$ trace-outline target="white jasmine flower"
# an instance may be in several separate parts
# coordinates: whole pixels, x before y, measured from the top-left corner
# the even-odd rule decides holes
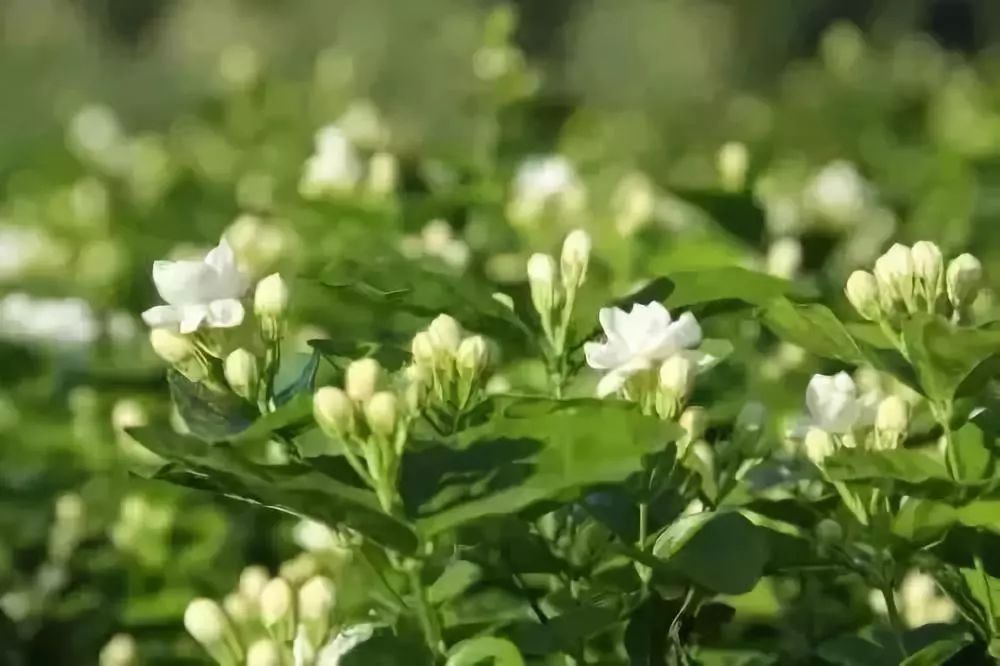
[[[871,421],[874,415],[873,395],[859,398],[857,387],[851,377],[845,371],[833,376],[817,374],[812,377],[806,389],[806,402],[812,425],[832,434],[845,434],[858,425],[862,425]]]
[[[249,279],[237,266],[232,248],[224,238],[202,261],[155,261],[153,268],[153,279],[159,293],[167,305],[156,306],[143,313],[143,318],[148,326],[160,328],[175,328],[185,334],[193,333],[204,325],[210,328],[228,328],[240,325],[246,314],[241,300],[249,286]]]
[[[871,188],[852,163],[839,159],[824,166],[813,178],[807,186],[804,196],[810,208],[817,213],[835,223],[848,224],[855,222],[868,206],[871,198]]]
[[[544,212],[547,207],[554,207],[558,213],[569,213],[582,207],[584,192],[583,186],[573,165],[564,157],[557,155],[530,158],[519,166],[512,185],[512,198],[509,210],[510,217],[516,222],[527,222],[536,218]]]
[[[313,199],[346,192],[355,188],[363,176],[363,168],[355,147],[344,132],[337,125],[329,125],[318,131],[315,137],[315,153],[306,161],[299,188],[303,197]]]
[[[36,229],[5,225],[0,227],[0,280],[7,281],[19,278],[29,269],[35,260],[44,250],[46,245],[44,236]]]
[[[618,391],[633,374],[648,369],[674,355],[690,350],[699,345],[702,339],[702,330],[692,313],[683,313],[675,322],[662,304],[655,302],[645,305],[635,304],[628,313],[618,308],[604,308],[600,310],[599,319],[606,338],[604,343],[588,342],[584,348],[588,366],[605,372],[597,387],[598,396],[603,397]],[[704,365],[711,357],[696,353],[695,364]]]

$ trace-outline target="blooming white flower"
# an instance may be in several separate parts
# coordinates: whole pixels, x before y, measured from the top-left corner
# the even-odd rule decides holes
[[[318,131],[315,137],[315,153],[306,161],[299,188],[303,197],[314,199],[333,194],[341,193],[352,190],[361,180],[363,173],[362,163],[353,144],[345,133],[337,125],[329,125]]]
[[[249,278],[237,267],[234,253],[228,242],[224,239],[201,261],[155,261],[153,268],[153,279],[159,294],[167,305],[156,306],[143,313],[143,319],[150,327],[175,328],[184,334],[193,333],[204,325],[211,328],[228,328],[238,326],[243,322],[245,311],[241,300],[249,286]]]
[[[100,325],[87,301],[76,298],[57,299],[37,298],[15,292],[0,299],[0,338],[70,346],[91,344],[96,340],[100,332]]]
[[[512,184],[512,197],[509,212],[513,222],[530,222],[543,213],[548,205],[555,206],[559,213],[575,211],[581,207],[585,193],[583,186],[572,163],[564,157],[559,155],[530,158],[519,166]]]
[[[616,308],[602,308],[598,316],[606,339],[603,343],[594,342],[586,343],[584,349],[588,366],[605,372],[597,387],[597,396],[604,397],[618,391],[633,374],[651,368],[656,364],[676,354],[685,353],[700,344],[703,332],[692,313],[684,313],[674,321],[665,307],[661,303],[653,302],[646,305],[634,304],[629,312]],[[704,365],[711,357],[697,353],[694,360],[697,365]]]
[[[823,167],[806,186],[804,197],[810,209],[833,222],[841,224],[848,224],[856,222],[871,202],[871,187],[852,163],[841,160],[830,163]]]
[[[817,374],[812,377],[806,389],[806,403],[813,425],[831,434],[845,434],[855,426],[871,420],[873,408],[869,400],[859,398],[857,387],[851,377],[845,371],[832,376]]]

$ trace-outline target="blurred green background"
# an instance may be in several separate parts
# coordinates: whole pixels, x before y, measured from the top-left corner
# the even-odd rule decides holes
[[[528,251],[552,248],[571,226],[586,226],[596,238],[595,280],[620,293],[643,278],[681,268],[740,263],[799,281],[837,301],[849,270],[869,264],[891,240],[934,239],[949,256],[972,247],[992,274],[1000,263],[1000,3],[967,1],[523,0],[512,5],[455,0],[247,1],[4,0],[0,10],[0,460],[0,664],[95,664],[112,635],[128,634],[145,664],[203,663],[179,621],[193,595],[224,595],[249,563],[276,567],[302,550],[291,535],[295,520],[146,481],[130,473],[145,455],[123,430],[170,411],[160,363],[149,350],[138,314],[156,300],[148,274],[152,260],[211,246],[224,231],[257,276],[275,270],[305,277],[326,266],[393,252],[504,288],[519,284]],[[345,128],[362,156],[390,155],[398,167],[388,188],[357,189],[331,200],[304,196],[299,182],[317,130],[333,121]],[[802,381],[814,367],[794,348],[767,343],[759,330],[739,330],[743,365],[728,371],[790,413],[799,407]],[[567,182],[586,191],[585,202],[517,220],[519,166],[530,156],[557,154],[574,168],[546,197],[566,197]],[[296,320],[303,340],[319,331],[347,338],[402,324],[312,297],[303,283]],[[130,663],[105,650],[102,664]],[[992,312],[994,299],[987,293],[979,307]]]

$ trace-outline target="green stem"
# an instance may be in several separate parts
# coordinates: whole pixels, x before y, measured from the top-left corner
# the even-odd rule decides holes
[[[639,523],[638,527],[639,533],[637,546],[640,550],[644,549],[647,538],[648,522],[648,503],[643,501],[638,504],[638,519]]]
[[[975,567],[981,578],[987,602],[988,617],[991,637],[997,636],[998,632],[997,622],[994,599],[989,577],[986,573],[981,554],[981,549],[978,542],[974,554],[974,561]]]
[[[887,580],[881,587],[881,591],[885,601],[891,626],[899,649],[902,656],[909,656],[903,640],[903,636],[905,629],[900,616],[895,602],[893,586],[891,580]]]
[[[438,618],[427,597],[426,589],[423,584],[421,576],[422,567],[419,565],[406,567],[413,593],[416,599],[416,608],[418,617],[425,640],[429,649],[436,655],[442,654],[444,650]]]

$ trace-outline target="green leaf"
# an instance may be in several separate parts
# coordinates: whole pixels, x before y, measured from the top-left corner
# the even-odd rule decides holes
[[[994,499],[979,499],[960,507],[956,511],[955,517],[958,522],[969,527],[986,529],[996,533],[1000,533],[1000,500]]]
[[[309,517],[329,525],[346,525],[384,545],[403,552],[412,552],[416,546],[416,537],[407,525],[383,513],[374,493],[349,484],[345,475],[324,474],[301,465],[263,466],[246,461],[228,444],[210,445],[197,439],[173,432],[169,427],[147,426],[129,430],[129,435],[170,463],[155,473],[155,478],[251,502],[296,515]]]
[[[624,642],[629,660],[629,666],[666,666],[668,631],[672,615],[668,614],[670,608],[658,595],[651,595],[631,616],[625,631]]]
[[[950,401],[965,378],[978,366],[1000,350],[1000,331],[980,330],[955,327],[941,317],[919,314],[904,321],[902,327],[903,343],[927,396],[938,403]]]
[[[438,605],[459,596],[482,579],[482,571],[479,566],[471,562],[463,560],[459,560],[449,564],[444,571],[428,590],[428,598],[431,604]]]
[[[892,479],[917,484],[929,481],[951,481],[949,476],[942,462],[921,451],[901,449],[889,451],[869,451],[858,449],[842,449],[825,460],[824,465],[826,472],[832,480],[843,481],[863,481]]]
[[[257,414],[256,408],[232,393],[215,391],[201,383],[192,382],[178,372],[170,370],[167,376],[172,400],[185,423],[195,436],[210,441],[219,441],[224,440],[244,430],[250,426]]]
[[[644,456],[660,449],[679,435],[677,426],[643,414],[627,402],[591,399],[559,400],[498,396],[483,407],[491,415],[485,423],[460,433],[452,443],[408,455],[403,462],[403,493],[409,512],[419,514],[418,527],[429,536],[482,517],[514,513],[547,499],[575,494],[592,485],[620,482],[642,468]]]
[[[892,523],[892,532],[901,538],[918,543],[926,543],[937,538],[956,521],[956,510],[952,506],[931,500],[909,497],[902,504]]]
[[[767,304],[760,314],[762,321],[775,335],[820,357],[836,359],[849,363],[860,363],[864,358],[860,349],[844,325],[826,306],[814,304],[795,304],[785,299],[776,299]]]
[[[903,658],[892,630],[882,626],[867,627],[857,634],[840,636],[822,643],[817,650],[817,655],[829,663],[847,666],[896,666],[902,662]],[[914,656],[927,647],[942,641],[960,640],[966,635],[961,630],[950,625],[930,624],[906,632],[903,636],[903,642],[909,655]]]
[[[371,637],[348,650],[339,659],[332,662],[342,666],[398,666],[403,663],[412,666],[433,666],[434,657],[417,637],[408,635],[400,636],[385,628],[379,628]]]
[[[261,416],[247,428],[229,439],[232,443],[266,440],[276,436],[290,438],[295,436],[312,425],[312,393],[300,393],[274,411]]]
[[[968,423],[952,435],[952,444],[954,448],[955,470],[958,480],[974,482],[989,477],[993,467],[993,457],[984,442],[985,433],[973,423]]]
[[[664,561],[673,569],[685,575],[699,585],[723,594],[742,594],[750,591],[762,576],[769,557],[768,541],[760,529],[738,511],[710,512],[681,517],[660,534],[654,545],[653,554]]]
[[[957,637],[945,639],[934,642],[913,654],[901,662],[900,666],[939,666],[945,663],[973,641],[970,635],[963,635]]]
[[[469,639],[461,642],[454,646],[449,652],[449,657],[446,666],[481,666],[485,664],[492,664],[492,666],[524,666],[525,662],[514,644],[502,639],[487,636]]]
[[[362,358],[374,358],[385,368],[392,370],[397,369],[410,359],[409,351],[401,346],[374,342],[348,341],[329,339],[309,340],[309,345],[340,371],[344,371],[351,361]]]
[[[539,656],[576,650],[582,641],[604,630],[618,621],[618,614],[614,609],[597,606],[581,606],[549,619],[545,624],[534,622],[521,622],[513,624],[508,630],[509,636],[523,654],[533,656]]]
[[[712,269],[674,272],[666,276],[674,287],[664,303],[669,308],[680,308],[713,301],[732,300],[740,301],[750,305],[762,306],[779,297],[792,293],[794,285],[789,281],[766,274],[738,267],[725,267]]]

